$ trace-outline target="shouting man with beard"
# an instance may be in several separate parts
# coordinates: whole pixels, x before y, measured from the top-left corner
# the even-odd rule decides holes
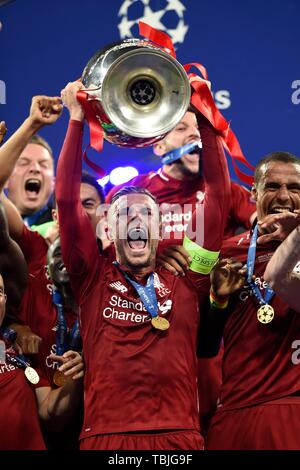
[[[221,141],[207,121],[203,145],[213,148],[212,157],[203,166],[203,175],[208,187],[205,198],[202,225],[204,232],[201,242],[196,238],[197,243],[187,239],[186,245],[194,250],[191,268],[197,270],[183,277],[174,275],[162,267],[156,268],[156,256],[160,226],[159,209],[154,196],[146,189],[134,186],[125,187],[114,195],[108,215],[108,227],[116,252],[115,262],[99,253],[94,234],[80,203],[80,186],[82,167],[82,135],[84,112],[76,97],[76,92],[84,86],[79,82],[69,83],[62,93],[62,98],[70,113],[69,127],[59,159],[57,171],[56,193],[59,216],[62,253],[80,313],[80,325],[87,373],[85,383],[85,415],[81,438],[81,449],[153,449],[203,449],[203,439],[199,431],[198,409],[196,344],[201,296],[206,295],[208,266],[215,262],[221,243],[230,191],[229,175]]]
[[[223,379],[218,410],[213,418],[208,437],[208,450],[291,450],[300,448],[300,440],[298,431],[300,396],[299,354],[300,320],[296,302],[291,302],[272,281],[272,265],[266,271],[266,267],[279,248],[281,255],[281,276],[284,285],[291,274],[296,275],[299,264],[299,252],[295,250],[292,257],[287,258],[287,251],[280,244],[283,235],[298,224],[300,204],[300,162],[299,158],[287,152],[274,152],[262,159],[256,167],[254,186],[252,192],[257,204],[257,221],[249,232],[225,241],[221,252],[224,260],[214,268],[211,275],[212,283],[212,301],[213,307],[210,312],[210,324],[215,337],[218,329],[219,340],[223,330],[224,356],[223,363]],[[280,227],[287,223],[289,228]],[[206,331],[206,337],[213,335]]]

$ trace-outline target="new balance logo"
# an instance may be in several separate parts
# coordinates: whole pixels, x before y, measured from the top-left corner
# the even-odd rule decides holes
[[[115,281],[110,284],[110,288],[111,287],[121,292],[122,293],[124,293],[128,291],[128,289],[119,281]]]
[[[166,301],[161,304],[158,301],[158,307],[162,315],[165,315],[170,309],[171,311],[172,305],[172,301],[171,299],[167,299]]]
[[[298,275],[300,274],[300,261],[298,261],[293,270],[293,274],[294,273]]]

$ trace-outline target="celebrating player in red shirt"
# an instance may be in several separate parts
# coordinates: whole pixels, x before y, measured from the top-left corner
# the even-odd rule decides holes
[[[77,317],[77,308],[68,283],[67,274],[64,268],[60,253],[59,240],[57,240],[49,247],[47,241],[37,233],[28,229],[16,208],[7,198],[3,197],[3,203],[5,207],[9,224],[10,234],[20,246],[27,262],[29,273],[29,282],[21,303],[14,316],[22,325],[15,323],[9,325],[18,332],[17,342],[25,353],[38,353],[31,357],[31,362],[38,367],[47,380],[51,387],[61,386],[67,379],[59,373],[60,361],[55,359],[56,355],[61,355],[69,349],[79,351],[81,347]],[[43,97],[33,97],[29,116],[20,127],[0,149],[1,170],[0,175],[0,187],[2,188],[13,168],[28,140],[36,131],[45,125],[54,123],[59,117],[62,107],[59,98]],[[78,443],[78,438],[80,422],[76,423],[80,417],[74,413],[74,420],[70,427],[75,436],[70,436],[65,432],[63,437],[56,431],[49,441],[49,430],[47,430],[47,446],[63,448],[75,447]],[[87,205],[91,222],[95,222],[94,211],[91,207],[91,203],[96,202],[95,195],[96,191],[91,185],[89,180],[84,177],[84,182],[81,186],[81,195],[82,203]],[[74,410],[81,400],[81,389],[79,385],[73,397]],[[46,273],[46,263],[49,269]],[[79,353],[73,353],[78,357]]]
[[[44,376],[37,373],[28,363],[26,358],[15,350],[12,343],[14,338],[10,338],[11,330],[8,336],[6,330],[1,330],[1,336],[5,341],[6,346],[5,357],[1,358],[0,373],[1,406],[0,411],[0,422],[1,426],[0,449],[4,450],[15,449],[45,449],[38,418],[39,417],[45,422],[57,426],[62,425],[72,414],[77,395],[80,393],[81,383],[77,380],[83,376],[83,366],[81,358],[78,354],[70,351],[61,356],[51,356],[62,364],[60,370],[67,375],[68,380],[65,386],[52,390]],[[6,297],[4,283],[6,284],[8,294],[11,298],[10,302],[14,305],[23,293],[25,286],[24,280],[27,273],[26,264],[20,249],[8,234],[8,230],[3,209],[1,204],[0,211],[0,243],[1,247],[0,260],[0,326],[2,323],[5,312]],[[29,382],[34,385],[31,389]]]
[[[4,336],[4,332],[2,329],[0,333],[1,347],[1,356],[4,354],[1,358],[0,371],[0,397],[1,401],[0,414],[0,426],[2,431],[0,438],[0,450],[21,449],[45,449],[39,423],[37,405],[34,390],[26,379],[24,371],[27,366],[24,362],[22,368],[17,367],[13,361],[14,356],[10,362],[10,357],[7,351],[3,351],[4,344],[2,340]],[[11,239],[8,234],[8,230],[2,205],[0,205],[0,242],[1,246],[0,259],[0,327],[4,318],[6,307],[6,291],[8,296],[7,307],[16,306],[20,301],[27,283],[27,269],[25,261],[20,249]],[[46,386],[48,383],[41,379],[42,386]],[[11,349],[11,357],[17,353]],[[5,345],[9,350],[9,346],[6,341]]]
[[[162,216],[163,233],[159,249],[159,261],[166,268],[183,274],[186,260],[182,258],[183,251],[181,246],[174,249],[174,244],[181,244],[193,213],[199,205],[203,204],[205,195],[207,189],[200,169],[208,159],[213,158],[213,149],[205,145],[200,155],[198,147],[191,148],[189,153],[184,153],[184,149],[205,140],[205,128],[204,121],[197,118],[191,107],[173,130],[169,132],[163,140],[155,144],[153,148],[155,154],[162,156],[163,167],[159,169],[157,173],[151,173],[138,176],[128,183],[146,188],[156,197],[159,203]],[[198,384],[200,399],[200,408],[199,412],[202,430],[206,430],[209,420],[215,409],[221,381],[221,352],[217,358],[209,359],[200,359]],[[250,190],[231,181],[231,195],[228,212],[224,215],[225,221],[224,238],[234,236],[238,228],[250,229],[250,219],[256,209],[255,202],[251,197]],[[106,199],[109,203],[113,195],[122,186],[117,186],[108,193]],[[170,249],[163,251],[161,251],[170,245]]]
[[[257,236],[263,234],[263,221],[266,216],[288,212],[293,213],[300,209],[300,159],[283,151],[268,156],[259,163],[256,169],[253,193],[257,203],[258,225],[250,232],[226,241],[222,249],[222,255],[226,261],[216,267],[212,275],[212,288],[213,302],[225,302],[228,294],[232,294],[227,308],[215,310],[215,320],[225,323],[224,338],[223,381],[219,407],[213,419],[208,438],[208,449],[300,449],[300,442],[298,430],[300,397],[299,362],[300,327],[299,314],[277,295],[272,290],[263,277],[266,266],[280,242],[271,240],[267,243],[256,243]],[[240,263],[234,267],[231,265],[233,256]],[[294,265],[296,270],[299,263],[295,258]],[[243,277],[244,270],[248,273]]]
[[[63,256],[80,309],[80,318],[84,354],[87,372],[85,383],[85,416],[81,439],[81,449],[199,449],[203,447],[203,441],[199,433],[196,379],[197,375],[195,346],[199,319],[199,295],[193,284],[206,289],[206,278],[200,274],[183,278],[174,276],[162,268],[155,270],[155,255],[158,242],[159,212],[153,196],[146,189],[131,187],[116,195],[109,212],[110,230],[116,250],[116,265],[99,254],[94,234],[80,205],[79,190],[82,161],[82,123],[84,116],[82,109],[76,99],[76,93],[82,86],[78,81],[68,85],[62,93],[62,98],[69,109],[71,118],[67,134],[58,164],[56,193],[59,212]],[[196,270],[209,272],[206,262],[211,264],[217,255],[223,232],[223,216],[229,198],[229,177],[224,153],[218,138],[211,130],[210,144],[215,147],[214,158],[204,169],[204,175],[211,184],[211,192],[206,193],[204,215],[204,248],[197,247],[193,240],[187,240],[186,244],[196,251],[192,265]]]

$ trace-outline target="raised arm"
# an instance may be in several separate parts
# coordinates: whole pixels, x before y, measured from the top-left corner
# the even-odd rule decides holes
[[[204,274],[208,274],[215,263],[218,257],[222,242],[225,223],[229,205],[231,191],[228,167],[221,140],[214,129],[203,115],[199,115],[198,121],[203,147],[201,162],[205,184],[205,197],[203,205],[199,205],[193,215],[192,222],[189,226],[187,232],[184,242],[184,246],[187,250],[193,259],[190,267],[193,271]]]
[[[62,109],[60,98],[56,97],[38,96],[33,97],[29,115],[13,135],[4,143],[0,149],[0,190],[2,191],[7,180],[10,176],[18,159],[33,135],[39,131],[43,127],[48,124],[53,124],[57,120],[61,113]]]
[[[298,225],[279,246],[268,263],[264,275],[264,279],[279,296],[289,304],[292,308],[298,312],[300,312],[300,300],[299,296],[300,284],[300,272],[292,272],[300,259],[300,220]]]
[[[29,115],[15,133],[4,143],[0,149],[0,192],[2,192],[6,182],[11,175],[18,160],[21,154],[29,142],[32,136],[36,133],[43,127],[48,124],[52,124],[56,122],[62,111],[62,106],[60,98],[56,97],[38,96],[33,97]],[[17,241],[21,239],[24,223],[16,207],[3,195],[1,197],[7,216],[9,228],[9,232],[12,238]]]
[[[10,235],[15,241],[19,242],[21,238],[24,227],[24,222],[19,212],[13,203],[7,198],[2,191],[1,198],[1,203],[5,211]],[[1,174],[1,169],[0,172]]]
[[[87,268],[90,263],[94,263],[95,259],[95,254],[99,254],[96,241],[96,235],[93,231],[91,224],[87,216],[82,207],[80,199],[80,190],[82,170],[82,142],[84,114],[80,104],[77,100],[76,95],[77,91],[84,86],[79,82],[68,83],[66,88],[62,91],[62,98],[70,114],[70,119],[68,128],[64,143],[60,154],[57,167],[56,190],[56,197],[58,208],[60,232],[62,251],[66,267],[69,274],[82,274]]]

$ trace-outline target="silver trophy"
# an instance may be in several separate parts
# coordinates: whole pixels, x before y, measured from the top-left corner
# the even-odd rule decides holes
[[[84,85],[88,90],[88,97],[93,110],[103,129],[106,140],[119,146],[126,147],[146,147],[162,139],[168,132],[174,128],[184,115],[190,103],[190,86],[188,77],[182,65],[168,53],[145,40],[129,39],[107,47],[95,53],[86,66],[81,79]]]

